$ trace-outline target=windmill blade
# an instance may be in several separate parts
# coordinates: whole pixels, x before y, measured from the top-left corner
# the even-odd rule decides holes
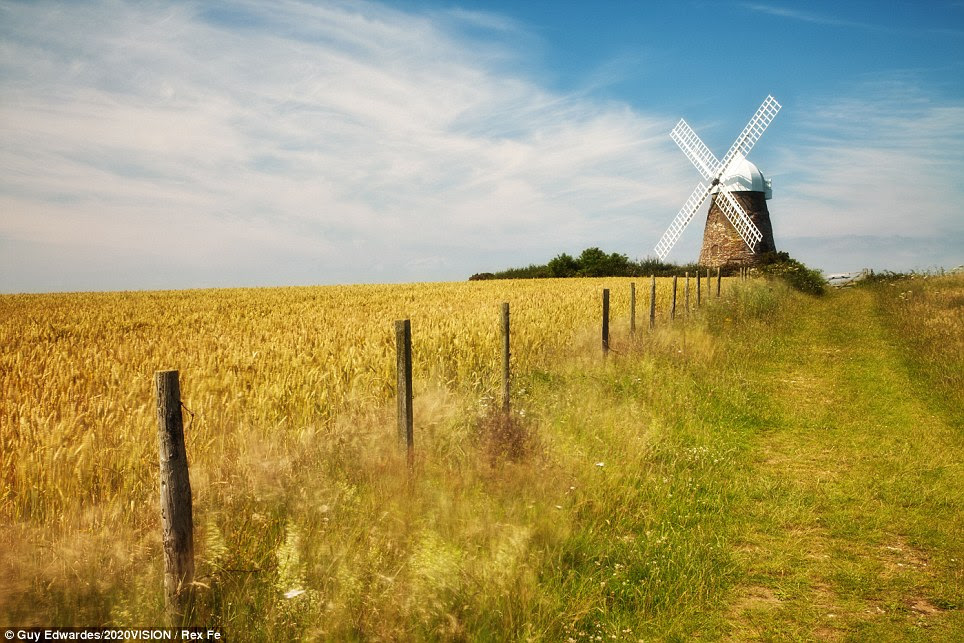
[[[712,179],[716,176],[720,163],[712,152],[685,121],[681,119],[671,132],[670,135],[694,166],[698,169],[705,179]]]
[[[701,181],[696,187],[655,247],[656,252],[660,260],[664,260],[681,235],[683,231],[709,194],[709,189]]]
[[[782,106],[769,94],[742,132],[735,141],[724,157],[718,169],[717,178],[725,174],[730,164],[738,153],[747,156],[750,151],[780,110]]]
[[[717,205],[731,223],[752,252],[757,244],[762,240],[762,234],[746,213],[742,206],[734,196],[726,189],[719,189],[716,200]]]

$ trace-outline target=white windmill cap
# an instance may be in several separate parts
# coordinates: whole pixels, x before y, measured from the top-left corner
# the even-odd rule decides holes
[[[765,178],[756,165],[749,161],[741,154],[737,152],[727,172],[721,178],[721,182],[731,191],[740,191],[763,192],[766,200],[772,199],[771,181]],[[714,187],[713,192],[718,190]]]

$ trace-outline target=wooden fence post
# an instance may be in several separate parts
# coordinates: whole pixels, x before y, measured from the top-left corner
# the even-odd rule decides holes
[[[699,269],[698,269],[695,276],[696,278],[696,307],[699,308],[701,304],[701,284],[702,278]]]
[[[656,308],[655,304],[656,288],[656,279],[654,274],[651,277],[650,304],[650,321],[649,326],[652,331],[655,327],[655,312]]]
[[[670,320],[675,320],[677,297],[677,275],[674,274],[672,284],[672,293],[670,315]]]
[[[502,303],[502,317],[503,353],[503,375],[502,406],[503,412],[507,417],[510,412],[510,306],[508,302]]]
[[[408,461],[410,468],[414,463],[413,416],[412,358],[411,341],[411,325],[409,319],[395,321],[397,360],[397,391],[398,443],[406,448]]]
[[[721,267],[717,267],[717,272],[716,295],[719,299],[721,292]]]
[[[610,293],[609,289],[603,289],[602,294],[602,349],[604,354],[608,353],[609,349],[609,323]]]
[[[690,307],[690,298],[689,277],[688,272],[685,272],[684,296],[685,306],[685,311],[686,315],[689,315]]]
[[[630,282],[630,332],[631,336],[635,336],[636,318],[636,295],[635,282]]]
[[[179,624],[190,611],[193,592],[194,570],[192,499],[184,435],[178,370],[155,371],[155,383],[159,447],[160,481],[160,506],[162,526],[162,541],[164,553],[164,575],[165,605],[168,616],[172,623]]]

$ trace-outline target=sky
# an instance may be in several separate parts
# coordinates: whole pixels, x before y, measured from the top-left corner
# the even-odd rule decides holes
[[[929,270],[964,265],[964,207],[959,188],[964,171],[964,2],[931,0],[899,2],[685,1],[676,2],[458,1],[453,0],[220,2],[84,0],[65,2],[0,0],[0,293],[464,280],[474,273],[538,263],[592,246],[638,259],[655,256],[654,246],[701,177],[668,135],[682,117],[721,158],[768,93],[783,107],[749,157],[774,184],[769,207],[777,248],[826,273],[856,270]],[[697,260],[705,215],[697,215],[666,259],[683,263]]]

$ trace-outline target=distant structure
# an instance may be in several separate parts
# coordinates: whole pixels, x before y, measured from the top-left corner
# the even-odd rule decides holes
[[[740,205],[751,222],[762,236],[752,247],[739,234],[718,203],[719,195],[719,185],[711,189],[712,197],[704,231],[704,237],[699,259],[701,265],[715,267],[729,264],[753,265],[755,256],[776,250],[766,201],[772,198],[771,182],[762,175],[757,166],[738,154],[730,168],[720,181]]]
[[[869,272],[866,268],[860,271],[830,274],[826,278],[827,283],[831,286],[840,288],[841,287],[848,287],[864,279],[868,276]]]
[[[664,260],[707,197],[711,197],[699,263],[711,267],[754,265],[762,253],[776,250],[766,201],[772,197],[771,183],[746,156],[782,107],[772,96],[768,96],[723,158],[719,161],[682,118],[670,135],[709,184],[699,183],[657,244],[655,250],[660,259]]]

